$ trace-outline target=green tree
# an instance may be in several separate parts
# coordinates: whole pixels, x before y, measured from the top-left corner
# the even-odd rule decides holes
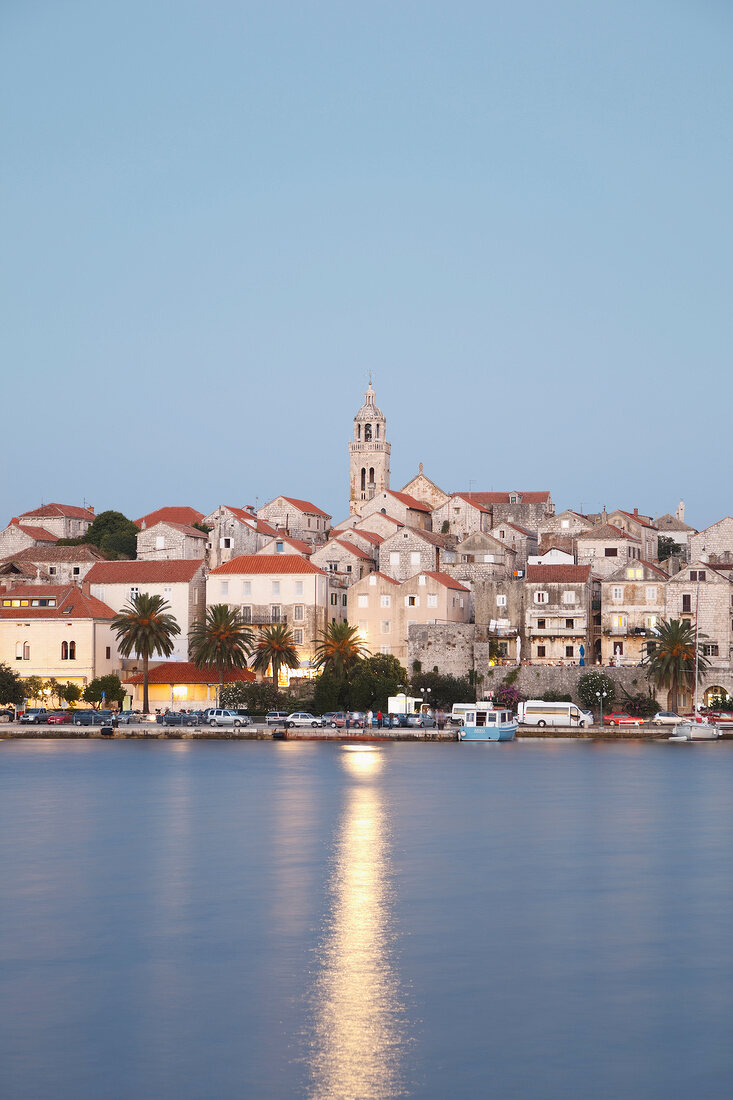
[[[229,708],[245,708],[252,714],[264,714],[271,710],[282,710],[289,709],[291,701],[289,695],[279,691],[269,682],[236,681],[224,685],[221,690],[220,699],[220,705]]]
[[[219,679],[217,699],[221,699],[221,692],[225,674],[230,671],[246,668],[248,658],[252,650],[254,638],[251,631],[244,621],[239,611],[226,604],[208,605],[203,619],[195,621],[189,633],[189,650],[193,663],[200,668],[210,666],[216,667]]]
[[[599,702],[598,693],[605,694],[603,701],[603,709],[607,712],[613,703],[616,691],[615,682],[605,673],[596,670],[592,670],[581,675],[577,682],[576,692],[579,700],[588,709],[599,709]]]
[[[477,698],[476,689],[470,682],[468,677],[458,677],[448,674],[443,674],[433,671],[413,676],[410,686],[410,693],[417,698],[422,696],[421,688],[425,688],[425,698],[429,696],[431,705],[450,710],[455,702],[470,702]]]
[[[24,684],[20,677],[5,663],[0,663],[0,703],[6,705],[21,706],[26,696]]]
[[[136,559],[136,537],[139,532],[135,524],[119,512],[110,510],[99,514],[88,529],[84,537],[86,543],[97,546],[105,556]]]
[[[313,713],[320,714],[349,708],[349,683],[342,677],[337,677],[332,670],[324,670],[315,681],[313,705]]]
[[[351,707],[358,710],[378,710],[387,711],[388,698],[397,694],[400,688],[404,688],[407,681],[407,671],[393,655],[378,654],[360,660],[353,665],[349,677],[349,698]]]
[[[63,699],[63,685],[53,677],[44,682],[43,689],[45,694],[51,699],[55,699],[58,706],[61,706]]]
[[[658,559],[660,562],[668,559],[672,556],[679,555],[683,552],[683,546],[675,542],[671,536],[659,535],[658,540]]]
[[[70,682],[68,682],[63,686],[62,693],[62,697],[67,704],[73,708],[82,696],[82,688],[77,685]]]
[[[84,689],[83,694],[84,700],[92,705],[94,709],[99,709],[103,701],[107,705],[117,702],[121,708],[126,695],[125,689],[117,675],[110,674],[105,676],[93,679]]]
[[[332,622],[319,634],[314,653],[314,666],[323,670],[332,669],[338,677],[345,677],[356,662],[368,656],[368,649],[361,640],[358,629],[350,626],[347,622]]]
[[[256,639],[252,667],[264,676],[271,666],[273,688],[277,691],[279,670],[283,666],[293,669],[298,668],[300,664],[300,659],[297,646],[292,633],[285,624],[280,623],[260,628]]]
[[[23,686],[24,694],[24,698],[30,701],[37,700],[41,698],[44,686],[44,682],[42,678],[38,676],[31,676],[21,681]]]
[[[658,622],[653,642],[649,645],[643,663],[646,667],[648,680],[658,689],[666,689],[669,694],[669,709],[677,711],[679,692],[686,690],[694,691],[696,643],[696,628],[684,621],[663,619]],[[710,664],[707,658],[697,653],[698,681],[702,681]]]
[[[133,652],[143,662],[143,712],[149,713],[148,680],[149,658],[156,653],[164,657],[170,656],[174,647],[173,638],[180,634],[180,627],[173,615],[169,614],[170,606],[161,596],[138,593],[114,618],[111,625],[117,636],[121,655],[128,658]]]

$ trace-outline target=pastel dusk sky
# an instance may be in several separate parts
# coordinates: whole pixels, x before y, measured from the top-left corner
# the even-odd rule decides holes
[[[733,511],[730,482],[733,315],[733,6],[729,0],[586,0],[303,2],[7,0],[0,7],[0,98],[2,102],[0,350],[3,366],[1,524],[43,502],[88,503],[136,517],[163,505],[262,504],[280,493],[310,499],[340,520],[348,511],[348,439],[371,372],[392,447],[392,487],[399,488],[423,466],[443,490],[551,489],[557,509],[634,508],[657,516],[687,501],[687,521],[700,528]]]

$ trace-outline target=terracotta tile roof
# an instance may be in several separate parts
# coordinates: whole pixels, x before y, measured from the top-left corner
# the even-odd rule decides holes
[[[428,513],[432,510],[430,507],[409,494],[392,490],[385,490],[386,493],[398,500],[404,505],[410,509]]]
[[[476,509],[485,514],[489,514],[491,510],[490,506],[484,505],[472,497],[475,496],[467,493],[459,492],[452,494],[451,499],[458,498],[463,500]]]
[[[422,539],[430,544],[443,549],[453,549],[454,545],[454,541],[450,537],[406,525],[403,531],[397,532],[386,541],[390,541],[402,535],[407,531],[422,538]]]
[[[472,501],[485,505],[510,503],[510,497],[515,491],[497,492],[476,492],[460,493],[460,495]],[[549,491],[516,491],[519,498],[518,504],[528,504],[545,503],[549,501],[551,495]]]
[[[299,554],[308,557],[314,552],[314,546],[306,541],[293,538],[277,533],[274,540],[291,546]],[[269,543],[258,552],[261,557],[266,552],[273,553],[267,550]]]
[[[425,571],[424,575],[434,580],[438,583],[448,588],[465,592],[469,592],[470,590],[451,576],[445,573],[438,571]]]
[[[38,576],[42,576],[50,582],[51,578],[47,573],[38,566],[26,561],[19,561],[17,557],[4,559],[0,564],[0,574],[8,576],[11,582],[19,576],[33,580]],[[14,579],[12,575],[13,571],[17,575]]]
[[[198,684],[215,685],[219,683],[219,671],[214,667],[199,668],[190,662],[172,661],[158,665],[149,669],[148,684]],[[247,669],[225,671],[223,678],[223,683],[231,683],[244,681],[251,682],[256,679],[255,673]],[[136,685],[143,683],[143,673],[138,673],[125,680],[124,683]]]
[[[58,542],[58,536],[52,534],[43,528],[23,525],[17,522],[16,527],[26,535],[36,541],[54,542]]]
[[[354,528],[353,532],[357,537],[361,537],[373,545],[378,547],[384,540],[384,536],[381,536],[373,532]]]
[[[74,506],[67,506],[54,503],[51,503],[21,514],[21,518],[61,517],[83,519],[88,519],[91,523],[95,518],[94,512],[86,508]]]
[[[189,526],[196,522],[201,522],[205,517],[197,510],[188,506],[166,506],[158,509],[134,521],[135,525],[142,529],[144,524],[146,529],[160,522],[172,522]]]
[[[190,582],[202,566],[202,559],[182,560],[141,560],[105,562],[94,565],[85,578],[87,584],[130,584],[141,583],[146,584]]]
[[[367,521],[371,521],[375,518],[383,520],[387,520],[391,522],[396,526],[400,528],[406,526],[403,522],[385,513],[379,512],[377,513],[372,513],[370,516],[366,517]],[[352,530],[359,531],[360,529],[357,524]]]
[[[155,523],[148,525],[145,529],[146,533],[152,531],[156,526],[163,525],[172,528],[180,532],[189,537],[193,537],[206,540],[208,536],[205,532],[186,524],[176,522],[169,520],[160,520]]]
[[[83,544],[75,546],[46,545],[37,547],[27,548],[3,559],[5,561],[40,562],[93,562],[106,560],[97,548],[89,544]]]
[[[210,576],[229,574],[271,574],[275,575],[294,574],[316,574],[325,575],[324,571],[318,568],[307,559],[297,554],[258,554],[254,555],[241,555],[211,570]]]
[[[326,518],[331,519],[330,515],[307,500],[282,496],[282,499],[300,511],[305,513],[322,516]]]
[[[656,530],[661,531],[666,531],[670,530],[684,532],[686,531],[695,533],[696,529],[677,518],[669,513],[667,513],[655,519],[653,525]]]
[[[377,577],[399,587],[400,582],[389,576],[379,571],[375,571],[367,575],[370,577]],[[367,585],[371,583],[364,578],[358,583]]]
[[[583,583],[589,580],[591,573],[591,565],[571,565],[554,565],[528,566],[526,577],[527,583]]]
[[[506,527],[510,527],[522,534],[533,538],[536,537],[536,533],[530,530],[512,522],[507,521],[497,526]]]
[[[616,510],[623,515],[645,527],[654,529],[653,524],[648,522],[639,515],[620,509]]]
[[[254,517],[251,524],[258,533],[270,536],[276,536],[281,533],[273,526],[264,520],[257,517]]]
[[[252,523],[255,522],[257,518],[255,513],[248,511],[247,509],[229,505],[223,506],[237,518],[243,521]]]
[[[349,540],[347,539],[337,539],[331,541],[334,542],[339,546],[344,548],[359,558],[371,561],[373,560],[373,556]],[[329,546],[328,542],[325,546]]]
[[[644,559],[640,559],[642,565],[648,568],[661,576],[663,579],[668,580],[669,578],[669,574],[658,566]]]
[[[578,540],[597,541],[626,540],[633,541],[639,544],[639,540],[627,532],[609,523],[596,525],[588,531],[582,532],[575,536]]]
[[[4,619],[33,618],[37,619],[52,618],[101,619],[108,620],[114,618],[116,613],[104,603],[86,593],[79,586],[37,585],[26,585],[13,588],[3,594],[2,603],[9,599],[29,600],[29,606],[18,608],[0,606],[0,617]],[[54,598],[57,604],[53,607],[31,607],[32,600],[41,598]]]

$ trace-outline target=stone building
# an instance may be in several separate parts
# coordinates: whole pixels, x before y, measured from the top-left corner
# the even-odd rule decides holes
[[[647,561],[655,561],[658,557],[658,541],[659,533],[653,525],[650,517],[642,516],[636,507],[632,513],[620,509],[613,512],[608,516],[608,523],[629,534],[641,544],[641,558]]]
[[[386,418],[375,402],[375,394],[370,380],[364,402],[353,419],[353,437],[349,445],[350,467],[350,514],[360,514],[364,504],[372,499],[376,493],[390,488],[390,457],[391,447],[386,438]]]
[[[331,516],[311,502],[297,498],[279,496],[266,504],[257,511],[257,516],[265,521],[271,528],[275,528],[275,533],[281,533],[313,543],[325,543],[330,525]]]
[[[29,579],[31,583],[65,585],[82,583],[93,566],[98,562],[105,560],[103,555],[93,546],[86,544],[75,546],[60,546],[48,543],[24,550],[4,561],[0,567],[0,575],[9,576],[15,573]]]
[[[20,525],[42,528],[48,532],[57,539],[79,538],[84,536],[95,518],[94,510],[90,507],[80,507],[51,503],[22,514],[19,518]]]
[[[730,671],[733,648],[733,587],[728,569],[718,570],[707,562],[698,560],[690,563],[669,579],[666,585],[666,609],[665,616],[667,620],[677,619],[692,625],[699,624],[701,653],[710,661],[712,673]],[[688,692],[687,703],[692,699]]]
[[[462,541],[479,532],[489,532],[492,526],[493,512],[490,506],[484,505],[474,498],[474,494],[466,493],[455,493],[433,510],[432,517],[433,530],[445,534],[449,534]]]
[[[727,516],[699,532],[691,535],[689,540],[690,556],[692,560],[707,561],[712,564],[733,563],[733,517]]]
[[[154,526],[161,522],[178,524],[186,527],[190,527],[197,523],[202,523],[204,518],[203,514],[190,506],[164,506],[133,521],[141,531]]]
[[[116,637],[110,625],[116,611],[73,584],[44,586],[40,585],[20,586],[2,594],[0,601],[0,662],[6,664],[24,679],[35,676],[45,679],[53,678],[63,683],[70,682],[83,689],[93,679],[116,671],[121,667]]]
[[[370,574],[348,590],[348,621],[357,627],[370,653],[390,653],[405,665],[408,653],[408,632],[412,626],[428,623],[459,623],[468,622],[470,612],[468,592],[464,586],[446,574],[437,571],[420,573],[400,583],[379,572]]]
[[[667,513],[655,519],[653,523],[660,536],[665,536],[673,539],[675,543],[682,548],[681,556],[688,561],[690,557],[690,540],[697,532],[695,528],[684,522],[685,508],[685,503],[681,500],[675,514]]]
[[[448,537],[409,527],[403,527],[389,538],[385,538],[379,548],[379,571],[397,580],[402,581],[420,571],[441,571],[444,559],[448,553],[455,562],[455,553],[452,542]]]
[[[206,533],[196,528],[171,521],[160,521],[141,529],[136,537],[137,560],[203,560],[206,555],[207,545],[209,538]]]
[[[636,561],[642,559],[642,547],[640,542],[630,534],[611,524],[600,524],[576,537],[578,565],[592,564],[594,573],[602,577],[608,577],[626,562]]]
[[[538,540],[537,533],[512,522],[506,521],[499,524],[492,529],[491,535],[510,549],[515,552],[515,567],[520,570],[526,570],[528,557],[537,553]]]
[[[279,535],[272,538],[268,539],[257,553],[262,555],[285,554],[298,554],[304,557],[310,557],[314,551],[314,545],[304,540],[296,539],[283,535]]]
[[[220,673],[216,667],[199,667],[190,662],[170,661],[149,668],[149,704],[152,710],[201,711],[217,705]],[[136,672],[123,680],[132,698],[132,709],[142,710],[144,695],[143,672]],[[223,684],[250,683],[256,680],[255,674],[249,669],[232,669],[224,672],[222,678]]]
[[[214,568],[238,556],[257,553],[269,541],[278,534],[275,528],[259,517],[252,507],[244,508],[220,505],[202,520],[203,525],[210,528],[207,546],[207,560],[210,567]]]
[[[13,517],[7,527],[0,533],[0,558],[4,559],[17,554],[24,550],[55,544],[58,540],[58,536],[43,527],[33,526],[22,523],[18,517]]]
[[[327,543],[312,554],[311,561],[326,572],[342,575],[347,587],[355,583],[368,573],[376,570],[378,553],[373,545],[368,552],[356,541],[345,539],[329,539]]]
[[[388,490],[377,493],[361,507],[361,518],[363,523],[370,524],[375,515],[386,515],[405,525],[427,530],[432,530],[431,512],[429,506],[404,493]]]
[[[416,499],[434,510],[449,500],[449,495],[423,473],[423,462],[419,462],[419,473],[402,488],[401,492]]]
[[[665,617],[667,573],[652,564],[642,560],[626,563],[601,582],[601,645],[600,658],[603,664],[613,664],[619,666],[640,664],[646,655],[648,641],[654,638],[654,631],[661,619]]]
[[[589,518],[572,510],[568,509],[556,515],[547,515],[539,524],[537,529],[538,539],[538,553],[543,554],[552,547],[563,550],[572,555],[577,562],[577,539],[578,535],[592,529],[594,525]]]
[[[542,520],[554,514],[554,505],[549,491],[524,491],[515,490],[507,492],[477,492],[464,494],[483,506],[492,509],[491,529],[504,522],[515,523],[532,531],[537,531]]]
[[[525,593],[525,633],[529,660],[540,663],[578,663],[581,656],[587,665],[592,662],[592,656],[600,647],[600,627],[593,622],[595,609],[600,610],[600,579],[592,574],[590,565],[567,566],[528,566]]]
[[[170,660],[188,660],[188,634],[195,620],[202,617],[205,611],[205,576],[203,560],[145,560],[101,562],[93,566],[85,578],[91,595],[111,607],[116,614],[136,596],[143,593],[162,597],[170,607],[170,611],[180,628],[180,634],[175,637]]]

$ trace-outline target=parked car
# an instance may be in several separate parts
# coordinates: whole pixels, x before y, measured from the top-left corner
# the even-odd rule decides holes
[[[8,708],[0,710],[0,721],[4,721],[11,722],[15,721],[16,715],[16,711],[12,708]]]
[[[189,727],[195,726],[200,723],[200,718],[197,714],[185,712],[169,712],[162,716],[162,724],[168,727],[181,726]]]
[[[76,726],[90,725],[108,725],[112,722],[113,716],[111,710],[102,710],[84,709],[75,711],[73,721]]]
[[[324,726],[331,726],[333,720],[338,712],[325,712],[322,716]]]
[[[407,715],[407,726],[415,728],[434,728],[435,724],[435,720],[432,716],[427,714],[416,713]]]
[[[719,726],[724,726],[728,727],[733,726],[733,713],[729,712],[711,712],[709,715],[709,720]]]
[[[652,720],[653,724],[658,726],[663,725],[674,725],[678,723],[683,719],[675,712],[667,711],[660,711],[655,714]]]
[[[393,714],[388,716],[384,724],[391,728],[407,728],[408,724],[408,715],[404,714]]]
[[[350,712],[347,716],[347,712],[337,712],[331,716],[330,723],[331,728],[347,728],[347,718],[349,723],[349,728],[361,728],[364,723],[364,715],[360,712]]]
[[[604,715],[604,725],[617,726],[615,727],[626,726],[632,726],[639,727],[643,725],[643,718],[632,716],[625,712],[617,712]]]
[[[50,713],[46,719],[46,723],[51,725],[54,724],[63,724],[70,721],[68,712],[53,712],[55,713]]]
[[[240,715],[236,711],[224,708],[209,708],[205,713],[204,720],[211,726],[215,727],[232,726],[238,728],[249,725],[249,717]]]
[[[27,708],[20,717],[20,722],[24,724],[38,724],[46,722],[48,714],[47,708]]]
[[[300,727],[305,727],[309,726],[315,728],[324,726],[323,719],[315,716],[307,712],[294,712],[288,716],[286,723],[289,728]]]
[[[583,722],[585,727],[592,726],[594,721],[593,714],[592,710],[585,710],[579,708],[581,714],[583,718]]]
[[[265,721],[267,725],[277,725],[286,723],[289,716],[287,712],[271,711],[266,714]]]

